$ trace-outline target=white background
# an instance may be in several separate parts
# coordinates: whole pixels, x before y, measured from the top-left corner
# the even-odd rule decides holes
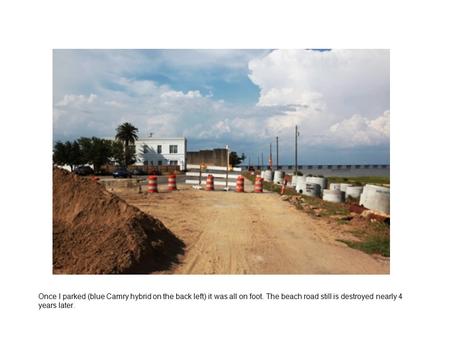
[[[449,335],[448,323],[448,240],[450,223],[448,219],[449,115],[449,80],[448,11],[441,1],[310,1],[306,4],[299,1],[165,1],[157,5],[149,1],[79,1],[11,1],[0,4],[1,66],[1,211],[2,324],[0,328],[3,337],[29,336],[68,337],[153,335],[206,337],[253,336],[334,336],[342,337],[416,336],[441,337]],[[391,275],[385,276],[52,276],[51,247],[52,48],[181,48],[391,48],[391,136],[392,224]],[[73,311],[37,311],[38,292],[66,292],[249,292],[403,292],[404,300],[396,303],[326,302],[317,303],[297,302],[243,302],[239,303],[161,302],[155,305],[135,306],[119,303],[91,306],[79,304]]]

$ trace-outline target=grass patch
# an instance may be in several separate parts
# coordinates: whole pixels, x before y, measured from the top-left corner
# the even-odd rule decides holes
[[[382,222],[374,222],[376,223],[371,223],[362,229],[356,229],[349,232],[361,239],[360,241],[338,240],[348,245],[349,247],[363,251],[369,254],[379,254],[386,257],[390,257],[390,225]]]
[[[356,249],[363,251],[369,254],[379,254],[386,257],[390,257],[390,240],[389,236],[385,236],[380,234],[373,234],[375,235],[370,235],[364,240],[360,242],[345,240],[337,240],[344,243],[350,247]]]
[[[333,177],[328,177],[328,182],[331,183],[349,183],[357,185],[373,184],[377,185],[390,184],[390,177],[371,176],[359,177],[339,177],[331,176]]]

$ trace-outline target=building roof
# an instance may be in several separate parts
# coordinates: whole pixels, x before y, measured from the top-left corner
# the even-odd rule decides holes
[[[184,140],[187,138],[183,137],[141,137],[143,138],[139,137],[137,141],[148,141],[165,140]]]

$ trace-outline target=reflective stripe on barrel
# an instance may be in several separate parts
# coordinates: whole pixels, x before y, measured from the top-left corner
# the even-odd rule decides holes
[[[151,193],[156,193],[158,192],[157,183],[157,176],[148,176],[148,192]]]
[[[206,190],[209,191],[215,190],[214,189],[214,177],[213,175],[209,175],[207,176],[206,185]]]
[[[173,191],[177,190],[176,181],[176,175],[174,174],[168,176],[168,189],[169,191]]]
[[[244,177],[240,175],[239,175],[236,180],[236,190],[234,191],[239,192],[244,192]]]
[[[256,193],[262,193],[263,191],[263,183],[264,179],[261,177],[257,177],[255,178],[254,191]]]

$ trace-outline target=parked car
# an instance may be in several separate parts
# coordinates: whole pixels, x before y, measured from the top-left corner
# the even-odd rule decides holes
[[[132,176],[131,172],[124,168],[121,168],[113,172],[113,178],[131,178]]]
[[[133,175],[139,176],[140,175],[147,175],[147,172],[141,169],[137,168],[136,168],[132,170],[131,173]]]
[[[93,175],[94,174],[94,170],[91,167],[87,166],[81,166],[74,169],[74,173],[81,176]]]

